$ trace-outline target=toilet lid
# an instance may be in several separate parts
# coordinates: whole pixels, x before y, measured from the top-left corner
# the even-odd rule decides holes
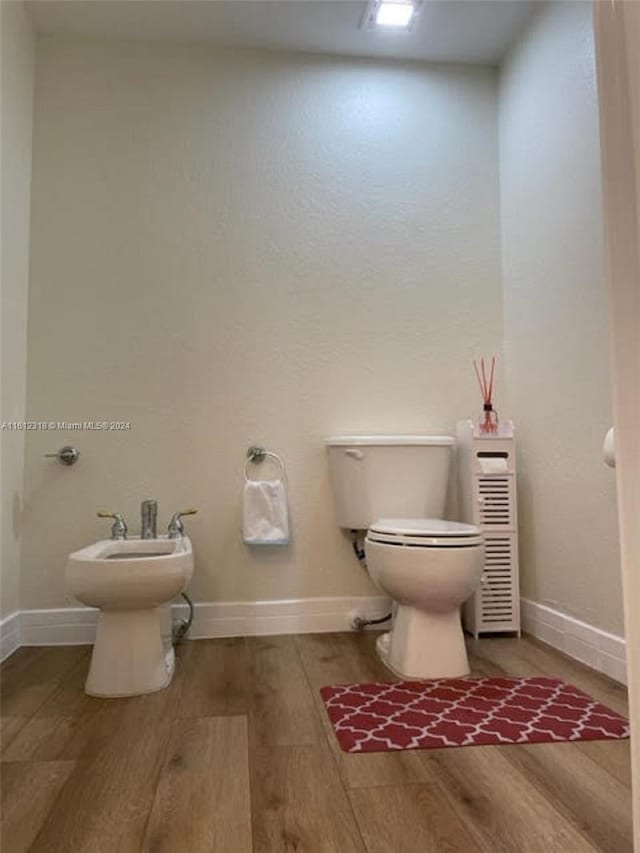
[[[381,519],[377,521],[369,528],[368,537],[371,541],[394,544],[410,544],[425,547],[467,547],[483,544],[483,539],[480,528],[473,525],[437,519]]]

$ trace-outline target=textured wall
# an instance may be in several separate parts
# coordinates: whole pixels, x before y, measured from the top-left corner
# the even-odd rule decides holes
[[[29,417],[50,420],[130,420],[129,433],[29,434],[23,607],[62,606],[65,554],[103,535],[108,527],[94,517],[97,508],[123,510],[136,530],[139,499],[158,497],[163,524],[173,510],[195,504],[201,513],[188,524],[198,555],[192,590],[197,600],[245,600],[367,593],[372,589],[335,523],[322,438],[331,433],[355,431],[452,431],[457,418],[475,413],[478,402],[469,360],[502,345],[496,75],[491,69],[426,67],[251,52],[212,52],[201,48],[72,42],[53,38],[40,42],[36,94],[29,354]],[[293,540],[288,549],[250,552],[240,539],[242,467],[247,446],[256,440],[282,453],[288,464]],[[84,453],[80,465],[68,471],[41,456],[71,438]]]
[[[501,202],[505,317],[505,351],[510,409],[519,426],[521,553],[523,595],[561,610],[607,630],[622,634],[622,609],[614,473],[602,463],[601,444],[611,421],[607,318],[604,283],[598,120],[591,4],[562,3],[545,6],[533,21],[502,71],[500,97]]]
[[[21,2],[0,3],[1,104],[0,127],[1,170],[2,176],[1,203],[1,368],[0,418],[3,422],[24,421],[26,408],[27,303],[29,258],[29,229],[33,96],[35,52],[33,35],[25,7]],[[0,476],[1,492],[0,515],[0,616],[8,615],[19,608],[19,586],[25,433],[3,430],[0,434]]]

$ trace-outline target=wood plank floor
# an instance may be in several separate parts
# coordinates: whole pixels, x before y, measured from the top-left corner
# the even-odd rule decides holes
[[[626,741],[481,747],[347,756],[337,745],[317,690],[325,683],[393,679],[375,657],[373,632],[191,641],[180,647],[176,677],[166,691],[132,699],[102,701],[83,692],[90,651],[88,647],[21,648],[2,667],[2,787],[1,848],[4,853],[281,853],[445,853],[583,853],[632,853],[632,831],[629,747]],[[532,639],[499,638],[468,642],[474,674],[551,675],[565,679],[622,713],[628,712],[624,688]]]

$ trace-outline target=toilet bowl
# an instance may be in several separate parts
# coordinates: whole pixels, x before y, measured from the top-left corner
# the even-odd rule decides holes
[[[464,676],[470,674],[460,617],[460,607],[480,583],[484,560],[483,538],[478,527],[437,519],[381,519],[371,524],[365,540],[365,550],[368,570],[372,579],[381,590],[395,602],[392,630],[378,639],[377,648],[382,661],[397,675],[409,678],[428,679]]]
[[[69,556],[66,573],[66,591],[83,604],[99,609],[96,637],[85,689],[91,695],[107,697],[123,697],[152,692],[167,687],[173,676],[173,655],[167,656],[163,641],[163,611],[168,603],[185,589],[193,574],[193,550],[188,536],[173,539],[161,538],[151,539],[103,540],[73,553]]]

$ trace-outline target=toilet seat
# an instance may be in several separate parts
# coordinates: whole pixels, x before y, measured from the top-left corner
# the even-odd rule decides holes
[[[483,544],[483,537],[479,528],[472,525],[438,519],[381,519],[375,522],[368,530],[367,537],[369,541],[383,544],[424,548],[447,548],[476,547]]]

